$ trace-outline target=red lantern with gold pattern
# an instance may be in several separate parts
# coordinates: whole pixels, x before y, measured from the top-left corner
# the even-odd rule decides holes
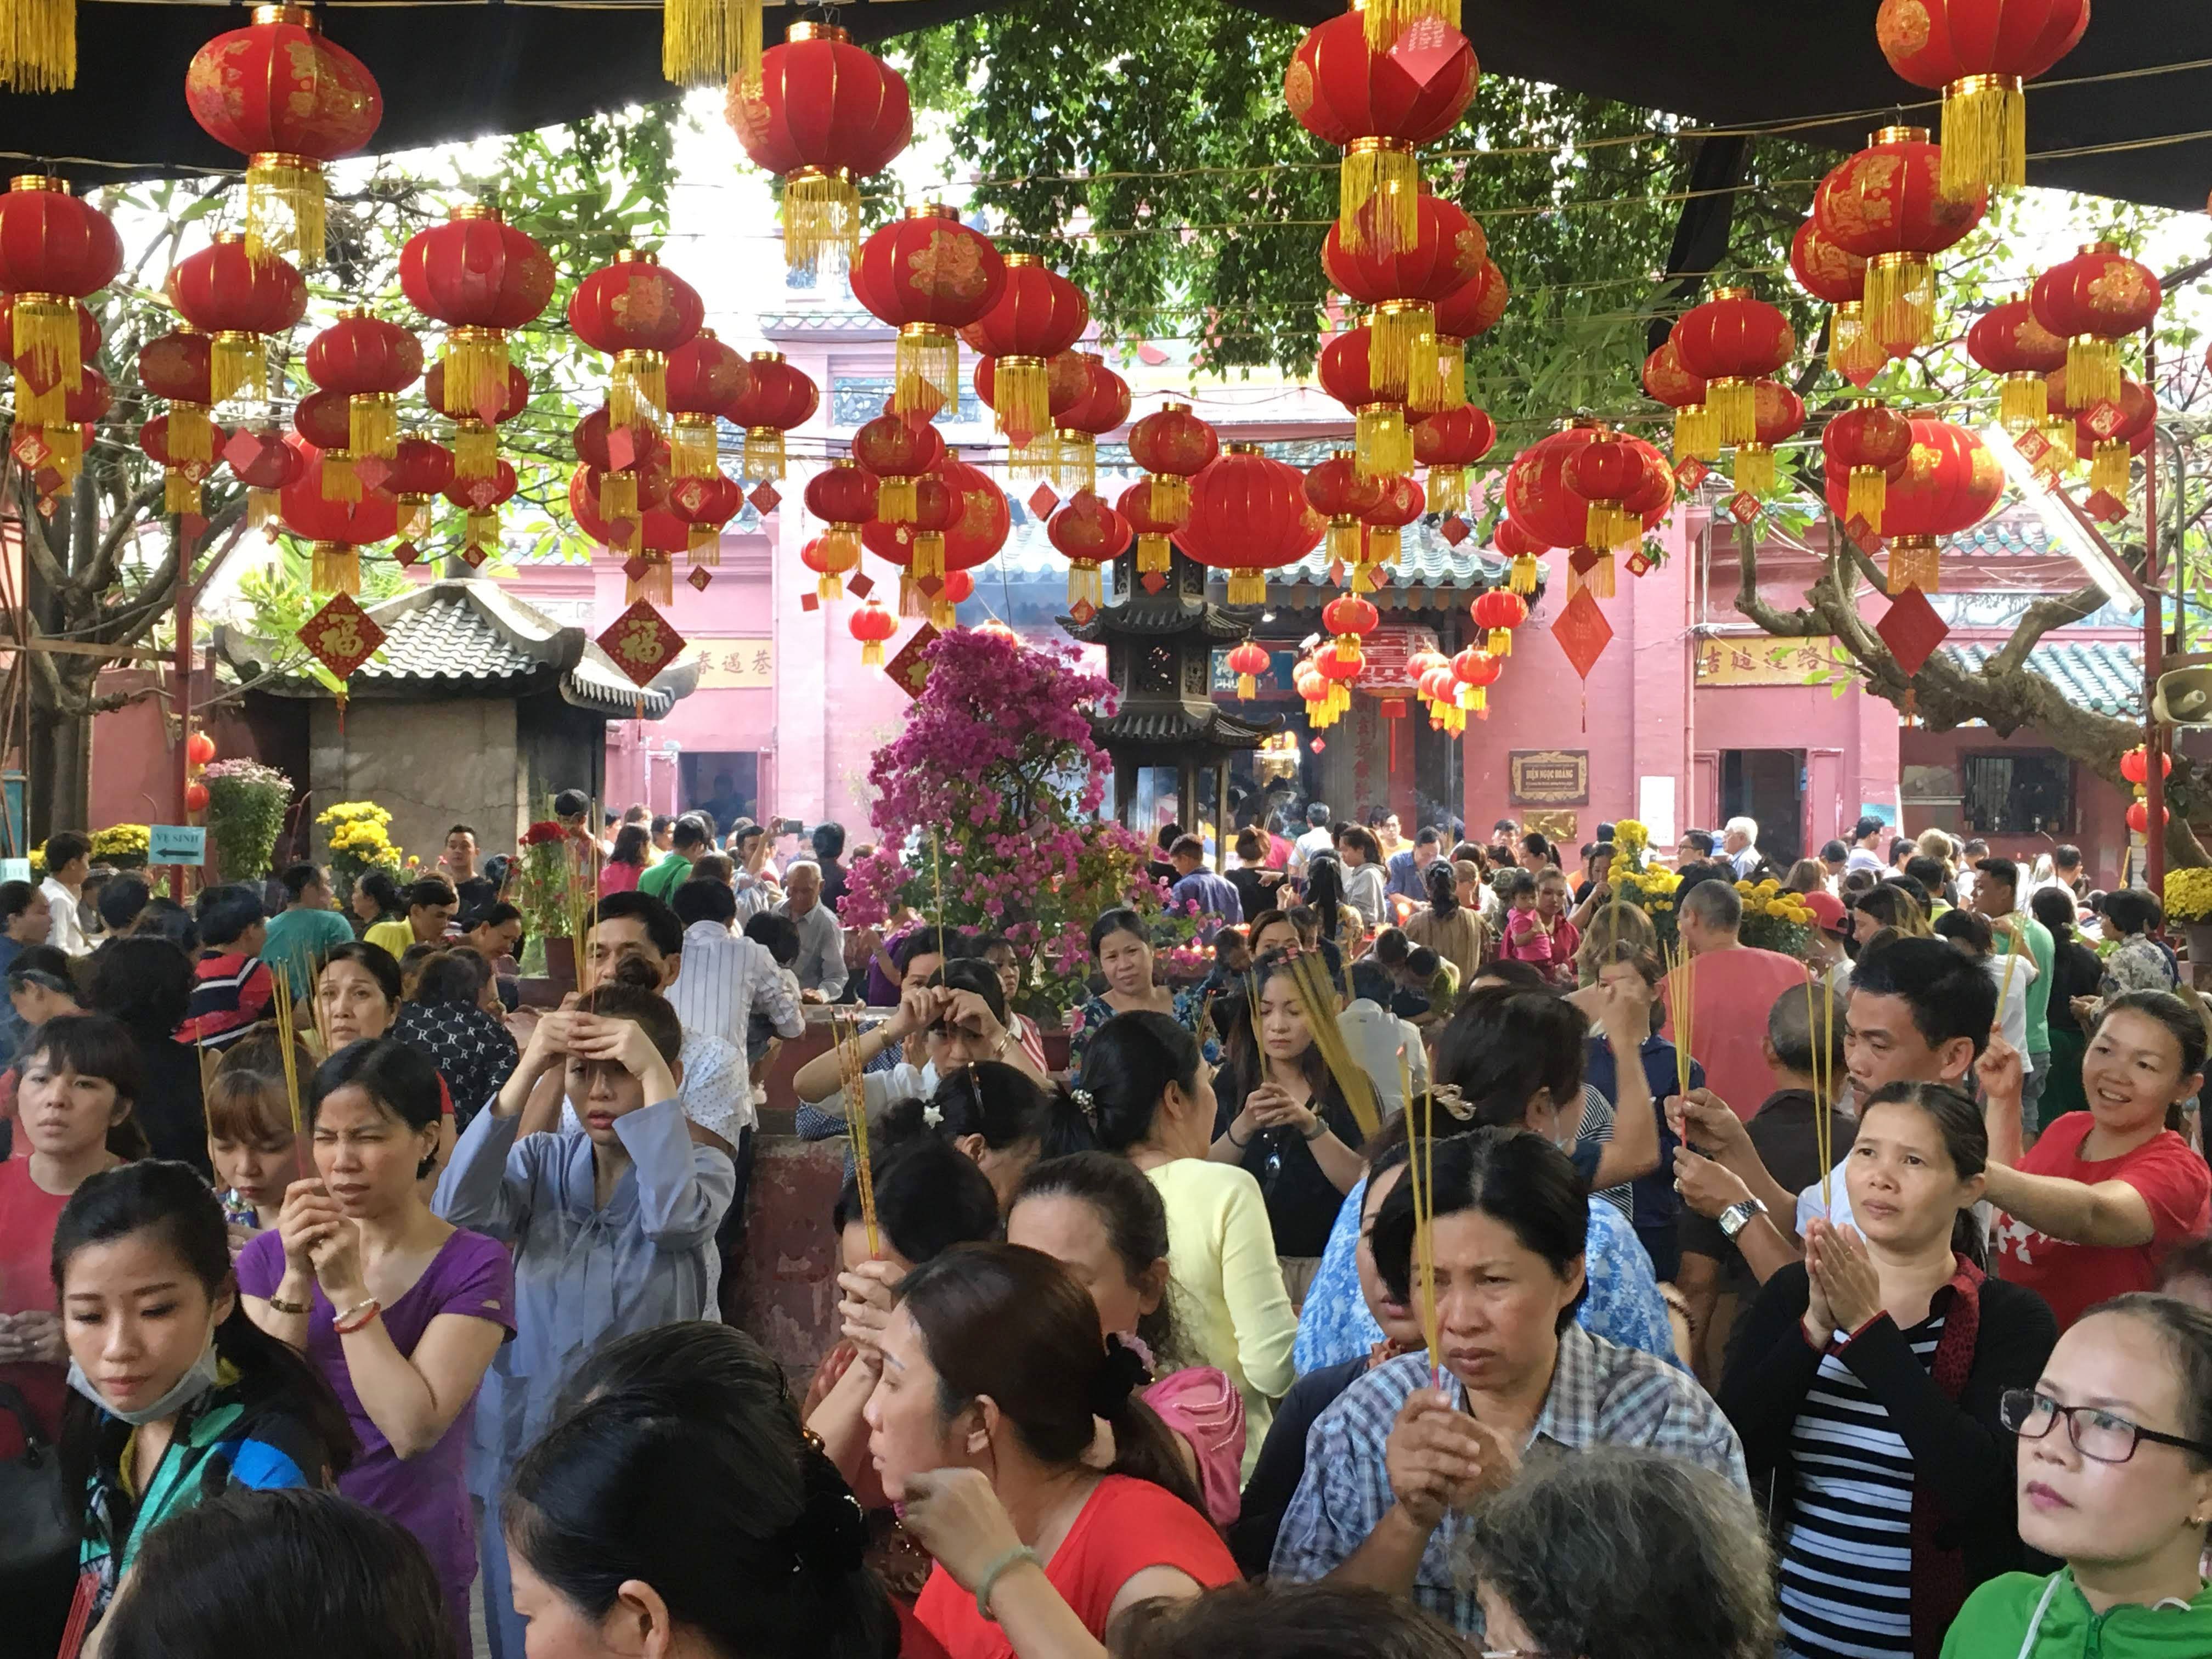
[[[1362,475],[1358,467],[1355,451],[1335,450],[1305,472],[1303,489],[1307,503],[1327,520],[1328,554],[1332,562],[1358,563],[1362,544],[1361,520],[1382,504],[1386,479]]]
[[[917,481],[917,519],[912,525],[888,525],[878,520],[862,526],[862,540],[867,550],[906,570],[901,584],[901,614],[923,615],[929,585],[953,570],[971,569],[990,559],[1004,544],[1011,528],[1011,507],[1005,492],[987,475],[948,453],[931,472]]]
[[[329,497],[320,476],[327,457],[303,440],[286,440],[299,447],[304,465],[301,476],[282,492],[281,510],[284,529],[311,544],[310,590],[356,594],[360,590],[359,565],[361,547],[392,538],[398,531],[398,505],[389,495],[358,491],[350,501]]]
[[[1676,458],[1717,461],[1721,453],[1715,423],[1705,403],[1706,383],[1684,366],[1672,338],[1647,356],[1642,372],[1642,383],[1648,396],[1674,411],[1673,445]]]
[[[2150,390],[2139,382],[2125,380],[2116,404],[2106,406],[2103,412],[2078,416],[2075,423],[2076,454],[2091,458],[2090,486],[2124,502],[2129,488],[2130,456],[2142,454],[2150,442],[2158,410]]]
[[[1437,333],[1434,307],[1483,274],[1487,243],[1480,226],[1454,204],[1424,192],[1414,205],[1414,236],[1399,246],[1386,250],[1371,234],[1360,249],[1333,227],[1323,240],[1322,266],[1331,283],[1358,303],[1375,308],[1370,321],[1376,331],[1370,392],[1402,400],[1407,395],[1414,340]],[[1361,211],[1370,221],[1382,216],[1385,198],[1377,198]]]
[[[1327,337],[1320,353],[1316,374],[1323,390],[1353,412],[1355,418],[1355,452],[1360,470],[1366,477],[1379,477],[1409,472],[1416,462],[1403,397],[1383,398],[1375,395],[1370,366],[1374,331],[1364,323]]]
[[[593,542],[618,552],[664,560],[689,547],[689,527],[665,507],[667,481],[665,473],[641,474],[638,484],[641,510],[634,520],[619,524],[608,520],[599,509],[604,483],[596,470],[586,465],[579,466],[572,475],[568,493],[570,514],[578,528]]]
[[[1072,613],[1079,623],[1087,622],[1103,601],[1101,565],[1120,556],[1129,544],[1132,532],[1128,522],[1091,490],[1079,490],[1048,520],[1047,534],[1055,550],[1071,561],[1067,597]]]
[[[2031,303],[2025,297],[2017,297],[1993,307],[1973,324],[1966,335],[1966,349],[1978,367],[2000,377],[2000,421],[2005,430],[2016,434],[2038,428],[2049,411],[2043,376],[2064,367],[2068,355],[2068,342],[2046,330],[2036,319]]]
[[[1913,445],[1912,427],[1908,418],[1878,399],[1860,401],[1829,419],[1822,432],[1827,497],[1844,503],[1836,509],[1847,526],[1861,518],[1877,536],[1883,532],[1888,482],[1906,462]]]
[[[1409,410],[1418,414],[1456,408],[1465,404],[1466,343],[1484,334],[1499,320],[1510,300],[1510,288],[1499,267],[1485,254],[1477,274],[1433,306],[1432,336],[1417,336],[1410,349],[1407,387]]]
[[[1137,538],[1136,570],[1141,575],[1157,576],[1171,568],[1170,538],[1184,524],[1188,514],[1188,489],[1178,506],[1164,498],[1159,477],[1148,476],[1127,488],[1115,501],[1115,509],[1130,525]]]
[[[1419,484],[1407,476],[1395,475],[1377,481],[1382,486],[1378,501],[1362,514],[1365,556],[1360,568],[1368,579],[1364,584],[1356,580],[1355,587],[1372,586],[1371,574],[1364,571],[1366,565],[1395,563],[1400,555],[1402,529],[1420,518],[1426,509],[1425,493]]]
[[[1413,428],[1412,436],[1415,463],[1427,468],[1426,493],[1430,510],[1443,513],[1463,512],[1468,505],[1466,471],[1483,459],[1494,447],[1498,434],[1495,422],[1482,409],[1464,403],[1429,416]]]
[[[189,328],[179,328],[143,344],[138,354],[139,383],[151,395],[169,400],[167,440],[172,453],[189,459],[211,460],[215,453],[209,411],[213,401],[211,385],[211,343],[208,335]]]
[[[1192,481],[1189,516],[1174,538],[1185,553],[1200,563],[1228,572],[1227,600],[1234,605],[1259,605],[1266,600],[1265,570],[1296,562],[1318,545],[1327,526],[1304,497],[1303,475],[1293,466],[1264,455],[1256,445],[1231,444]]]
[[[65,180],[38,173],[15,177],[0,199],[0,289],[11,296],[7,355],[16,371],[16,418],[42,426],[62,422],[64,394],[78,388],[80,368],[92,356],[83,350],[77,301],[105,287],[121,270],[123,252],[119,236],[105,213],[70,194]]]
[[[500,460],[492,477],[452,482],[444,492],[447,499],[465,511],[461,557],[474,568],[499,545],[499,507],[513,497],[519,485],[518,475],[511,464]]]
[[[1054,481],[1070,493],[1096,489],[1096,441],[1127,422],[1132,396],[1127,382],[1094,353],[1077,353],[1085,364],[1089,386],[1085,396],[1072,408],[1057,416],[1053,435]]]
[[[1071,349],[1054,354],[1046,363],[1048,423],[1024,442],[1009,441],[1009,465],[1012,476],[1045,477],[1055,477],[1058,468],[1057,428],[1061,418],[1084,404],[1091,393],[1091,367],[1096,356]],[[981,403],[996,411],[1000,397],[996,360],[981,356],[973,369],[972,383]],[[919,410],[907,418],[920,421],[929,418]]]
[[[1732,477],[1737,489],[1761,497],[1773,493],[1777,484],[1776,448],[1802,430],[1806,413],[1803,400],[1790,387],[1775,380],[1764,379],[1754,384],[1755,429],[1753,440],[1738,447],[1733,459]]]
[[[2121,386],[2120,341],[2149,326],[2157,315],[2162,300],[2160,279],[2145,266],[2123,254],[2113,243],[2085,244],[2077,256],[2045,272],[2034,283],[2030,300],[2036,321],[2051,334],[2067,340],[2066,372],[2075,407],[2093,409],[2100,402],[2118,400]]]
[[[211,246],[181,260],[171,270],[165,287],[167,296],[185,321],[212,336],[212,393],[219,404],[241,392],[258,400],[268,397],[265,337],[289,331],[304,317],[307,297],[303,279],[293,265],[275,256],[249,258],[243,239],[234,233],[217,233]]]
[[[743,357],[708,329],[703,328],[670,354],[666,371],[667,408],[672,418],[672,469],[677,477],[709,477],[718,473],[717,421],[749,384],[750,372]]]
[[[1004,256],[1005,285],[995,304],[959,333],[971,349],[992,362],[995,426],[1016,448],[1023,447],[1051,428],[1049,361],[1076,345],[1089,324],[1089,303],[1075,283],[1046,266],[1035,254],[1014,253]]]
[[[740,476],[749,479],[782,479],[785,475],[785,434],[811,419],[819,404],[819,391],[811,379],[787,362],[781,352],[754,352],[748,362],[749,382],[725,410],[724,416],[745,431]]]
[[[1460,687],[1456,705],[1462,710],[1474,712],[1480,718],[1486,718],[1486,689],[1496,682],[1503,671],[1500,659],[1479,647],[1470,645],[1451,659],[1451,671]]]
[[[316,451],[315,469],[319,488],[332,492],[327,498],[334,502],[351,503],[361,500],[362,489],[350,450],[350,418],[348,398],[343,392],[319,390],[301,398],[295,407],[294,425],[298,435]]]
[[[1250,700],[1257,695],[1257,676],[1271,672],[1272,660],[1267,651],[1255,641],[1247,639],[1227,653],[1225,665],[1237,678],[1237,696],[1243,700]]]
[[[337,320],[310,340],[305,356],[306,372],[319,388],[347,397],[350,427],[347,447],[356,458],[372,456],[389,460],[398,440],[397,396],[421,376],[424,357],[420,342],[409,330],[373,315],[365,308],[341,309]]]
[[[1212,426],[1194,415],[1189,404],[1170,398],[1158,410],[1135,422],[1129,431],[1128,446],[1133,461],[1152,477],[1162,493],[1158,502],[1174,511],[1187,507],[1188,481],[1219,454],[1219,438]]]
[[[1887,479],[1882,528],[1889,544],[1888,586],[1893,595],[1913,585],[1929,593],[1938,591],[1938,541],[1972,528],[1990,513],[2003,492],[2005,479],[1997,461],[1974,432],[1946,422],[1915,418],[1909,422],[1911,441],[1903,465]],[[1826,485],[1827,503],[1841,516],[1847,512],[1849,484],[1831,466]]]
[[[256,6],[250,25],[219,34],[201,48],[188,66],[184,91],[194,120],[216,141],[248,155],[244,218],[249,250],[255,257],[290,254],[307,268],[320,264],[324,252],[325,164],[364,149],[380,124],[383,100],[375,80],[362,60],[325,38],[315,14],[307,7]]]
[[[1486,648],[1492,656],[1502,657],[1511,654],[1513,629],[1525,623],[1529,613],[1526,601],[1519,595],[1502,587],[1484,592],[1471,605],[1471,618],[1478,628],[1486,631]]]
[[[1355,9],[1315,26],[1296,48],[1285,76],[1284,97],[1296,119],[1322,142],[1342,149],[1338,230],[1349,239],[1376,239],[1385,250],[1411,246],[1417,238],[1414,203],[1419,187],[1416,148],[1440,137],[1459,122],[1474,95],[1480,74],[1475,54],[1463,35],[1440,18],[1430,18],[1407,32],[1376,21],[1381,38],[1370,42],[1368,21]],[[1426,74],[1415,74],[1397,50],[1407,33]],[[1368,210],[1378,200],[1385,205],[1380,215]]]
[[[877,477],[880,485],[876,509],[871,515],[890,524],[911,522],[915,510],[915,480],[937,465],[945,452],[942,437],[933,424],[895,414],[887,401],[884,413],[859,428],[851,441],[852,455],[863,470]]]
[[[638,248],[620,251],[614,262],[584,276],[571,296],[567,312],[570,326],[580,341],[614,360],[608,404],[617,424],[628,424],[645,410],[661,411],[667,408],[666,368],[668,356],[695,337],[703,319],[703,301],[687,282],[660,265],[655,255]]]
[[[1522,596],[1536,592],[1539,573],[1538,556],[1550,550],[1551,544],[1540,539],[1509,516],[1500,516],[1492,534],[1493,549],[1509,562],[1508,590]]]
[[[1875,131],[1868,148],[1848,158],[1828,173],[1814,194],[1814,216],[1821,234],[1845,252],[1868,260],[1863,300],[1866,324],[1893,356],[1928,343],[1933,337],[1935,301],[1933,256],[1952,247],[1982,221],[1988,203],[1985,191],[1958,197],[1944,193],[1939,182],[1940,155],[1923,128],[1896,126]]]
[[[1508,468],[1504,493],[1505,518],[1540,546],[1575,548],[1585,545],[1589,533],[1589,501],[1569,486],[1565,477],[1565,464],[1574,452],[1606,436],[1595,424],[1584,423],[1546,435],[1520,452]],[[1641,482],[1641,470],[1626,480],[1623,490]]]
[[[2078,42],[2089,21],[2090,0],[1883,0],[1875,18],[1876,41],[1893,70],[1914,85],[1942,91],[1941,188],[1954,197],[1990,187],[2018,187],[2025,183],[2027,139],[2023,82],[2041,77]]]
[[[808,512],[827,526],[823,538],[825,571],[848,569],[858,561],[861,527],[877,516],[878,507],[878,480],[853,457],[835,458],[828,470],[815,474],[806,483],[802,495]]]
[[[403,292],[416,310],[447,328],[443,357],[426,386],[433,407],[449,416],[493,424],[507,417],[495,413],[512,373],[506,334],[538,318],[551,296],[556,277],[553,261],[534,240],[503,221],[496,209],[483,203],[453,207],[447,222],[415,233],[402,249],[398,272]]]
[[[667,495],[667,511],[688,526],[687,548],[691,565],[720,565],[720,539],[726,525],[745,505],[745,491],[733,480],[718,471],[705,477],[689,475],[671,479]]]
[[[990,239],[961,223],[951,208],[933,203],[907,209],[903,217],[880,227],[862,243],[851,281],[854,295],[872,315],[899,330],[895,358],[895,409],[901,413],[923,412],[924,418],[956,400],[958,385],[958,331],[982,319],[1000,301],[1007,282],[1004,261]]]
[[[784,180],[781,210],[787,266],[796,270],[814,270],[823,255],[836,253],[849,263],[859,247],[859,181],[884,170],[911,142],[912,119],[908,87],[899,71],[852,42],[847,30],[827,22],[792,23],[783,43],[763,52],[757,85],[744,78],[731,81],[724,116],[753,163]]]
[[[1784,367],[1796,349],[1794,331],[1782,311],[1755,298],[1749,288],[1717,288],[1711,299],[1686,313],[1674,325],[1668,339],[1683,369],[1705,381],[1705,404],[1715,424],[1715,438],[1723,447],[1756,441],[1755,383]]]
[[[862,643],[861,662],[864,666],[878,666],[884,661],[883,644],[896,635],[898,625],[896,619],[872,597],[848,620],[848,630],[854,638]]]
[[[1790,268],[1801,289],[1830,306],[1827,361],[1832,371],[1856,385],[1863,386],[1887,363],[1889,356],[1867,330],[1863,302],[1866,261],[1837,246],[1822,234],[1815,220],[1808,217],[1794,235],[1790,257]]]

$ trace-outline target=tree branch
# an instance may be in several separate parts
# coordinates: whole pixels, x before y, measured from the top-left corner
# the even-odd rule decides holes
[[[2079,622],[2099,609],[2106,600],[2102,589],[2094,584],[2083,586],[2069,595],[2047,597],[2028,606],[2009,638],[1987,665],[1987,672],[1999,676],[2024,667],[2033,647],[2052,629]]]
[[[1812,637],[1829,630],[1815,611],[1801,609],[1786,614],[1776,610],[1763,599],[1759,592],[1757,560],[1758,538],[1751,525],[1740,523],[1736,527],[1740,575],[1739,588],[1735,603],[1736,610],[1769,634],[1778,637]]]
[[[85,581],[94,593],[105,589],[114,580],[122,545],[136,533],[148,511],[161,498],[164,489],[163,481],[158,476],[139,488],[118,509],[95,549]]]

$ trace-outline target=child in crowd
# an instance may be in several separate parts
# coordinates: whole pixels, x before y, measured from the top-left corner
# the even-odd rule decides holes
[[[275,1227],[287,1188],[302,1175],[294,1103],[288,1096],[282,1050],[274,1027],[257,1030],[227,1049],[210,1084],[205,1100],[209,1154],[228,1225],[234,1257],[258,1231]],[[303,1091],[313,1079],[315,1062],[304,1048],[295,1048],[295,1076]]]
[[[258,891],[245,884],[231,884],[208,889],[199,896],[195,914],[202,946],[195,964],[194,982],[186,1017],[177,1032],[178,1041],[215,1050],[226,1048],[243,1038],[249,1028],[266,1016],[273,994],[270,971],[261,957],[266,938],[266,915]]]
[[[1526,871],[1508,868],[1499,877],[1498,890],[1508,908],[1504,933],[1503,955],[1508,959],[1528,963],[1549,979],[1557,957],[1555,930],[1539,912],[1538,884],[1534,877]]]

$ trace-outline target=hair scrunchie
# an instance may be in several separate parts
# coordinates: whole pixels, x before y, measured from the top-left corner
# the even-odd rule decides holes
[[[1146,1384],[1150,1380],[1148,1369],[1141,1357],[1117,1336],[1109,1334],[1105,1340],[1104,1358],[1093,1377],[1090,1404],[1092,1414],[1111,1420],[1122,1413],[1131,1394]]]

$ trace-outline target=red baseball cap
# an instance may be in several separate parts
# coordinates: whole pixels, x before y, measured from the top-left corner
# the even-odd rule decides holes
[[[1839,899],[1825,890],[1815,890],[1801,896],[1804,907],[1814,914],[1822,929],[1831,933],[1840,934],[1845,932],[1846,908]]]

